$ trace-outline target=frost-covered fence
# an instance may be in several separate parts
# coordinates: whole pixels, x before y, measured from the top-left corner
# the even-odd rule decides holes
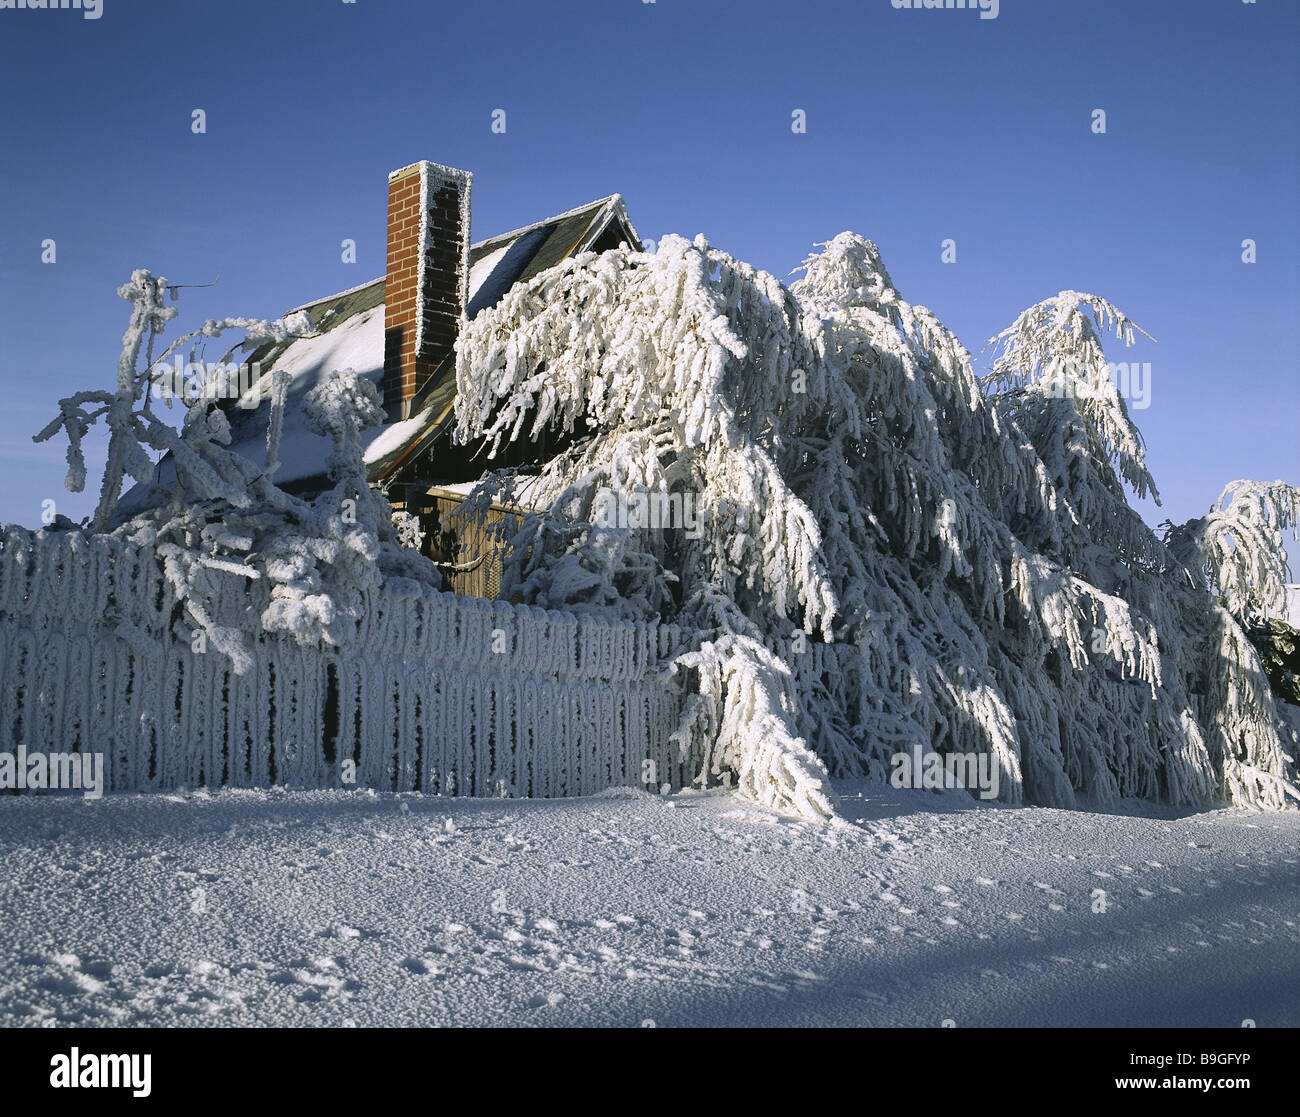
[[[33,533],[11,525],[0,537],[0,749],[103,752],[109,789],[142,789],[200,785],[327,787],[345,785],[463,795],[561,796],[587,794],[618,785],[681,787],[696,777],[700,761],[669,741],[682,713],[682,696],[660,673],[684,635],[671,626],[597,621],[525,606],[459,597],[395,578],[380,591],[357,591],[360,617],[354,636],[339,647],[302,646],[283,634],[264,634],[249,646],[255,663],[245,675],[234,674],[229,660],[196,638],[153,550],[78,531]],[[218,596],[218,623],[246,626],[267,607],[267,583],[216,571],[228,583]]]

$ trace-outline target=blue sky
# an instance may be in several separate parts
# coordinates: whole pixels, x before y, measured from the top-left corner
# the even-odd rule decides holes
[[[99,20],[75,11],[0,10],[0,246],[1,520],[36,525],[45,498],[76,519],[94,507],[95,457],[86,494],[64,492],[64,442],[30,443],[65,394],[111,384],[127,307],[114,292],[136,266],[215,289],[182,293],[180,327],[227,314],[274,317],[295,305],[383,274],[387,171],[426,158],[474,171],[473,232],[478,240],[618,190],[643,236],[696,233],[783,278],[820,242],[847,228],[875,239],[904,298],[930,306],[974,351],[1028,305],[1067,287],[1104,294],[1159,340],[1110,357],[1151,363],[1151,407],[1135,412],[1165,507],[1140,506],[1150,522],[1199,515],[1235,477],[1300,481],[1297,327],[1297,62],[1300,7],[1292,0],[1001,0],[996,20],[971,11],[894,10],[889,0],[716,3],[681,0],[417,3],[388,0],[104,1]],[[341,263],[342,239],[357,240],[358,263]],[[1241,263],[1243,239],[1257,241],[1257,263]],[[941,263],[941,241],[956,241],[957,263]],[[44,239],[57,241],[57,263],[40,262]],[[194,108],[206,111],[207,134],[190,131]],[[1090,130],[1095,108],[1107,112],[1107,134]],[[506,133],[491,132],[493,110],[506,110]],[[806,112],[807,133],[791,132],[793,110]]]

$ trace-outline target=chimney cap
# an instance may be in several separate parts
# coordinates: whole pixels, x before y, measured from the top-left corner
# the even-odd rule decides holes
[[[471,172],[425,160],[423,160],[389,172],[388,178],[391,183],[395,179],[418,173],[444,181],[456,181],[466,183],[471,182],[473,177]]]

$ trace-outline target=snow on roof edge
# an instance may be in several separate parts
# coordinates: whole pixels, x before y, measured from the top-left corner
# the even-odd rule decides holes
[[[626,204],[620,192],[610,196],[611,210],[610,217],[619,214],[639,244],[643,242],[639,232],[633,224],[627,211]]]
[[[371,280],[342,291],[308,301],[285,312],[285,316],[299,312],[320,304],[345,297],[386,281],[386,274]]]

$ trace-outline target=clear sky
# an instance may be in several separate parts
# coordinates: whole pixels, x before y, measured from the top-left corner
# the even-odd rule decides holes
[[[1297,321],[1297,51],[1300,5],[1294,0],[1001,0],[995,20],[967,10],[895,10],[889,0],[411,2],[407,0],[102,0],[102,12],[0,10],[0,381],[6,390],[0,412],[0,520],[37,525],[43,499],[77,520],[94,507],[97,457],[85,495],[62,490],[64,439],[32,444],[62,395],[111,384],[127,308],[114,291],[137,266],[214,289],[182,292],[180,328],[229,314],[265,317],[383,274],[387,171],[424,158],[474,171],[473,232],[477,240],[618,191],[643,236],[696,235],[784,278],[817,243],[847,228],[875,239],[904,298],[930,307],[975,351],[1028,305],[1068,287],[1105,295],[1159,340],[1110,357],[1151,363],[1150,406],[1136,411],[1165,507],[1141,506],[1150,523],[1199,515],[1235,477],[1300,481]],[[357,241],[357,263],[341,262],[342,239]],[[207,134],[192,132],[193,109],[205,110]],[[1257,263],[1241,262],[1244,239],[1256,241]],[[56,240],[57,263],[41,262],[45,239]],[[956,241],[956,263],[941,262],[943,240]],[[1093,133],[1093,110],[1106,111],[1106,134]],[[806,133],[791,130],[794,110],[806,113]],[[496,109],[505,109],[505,133],[491,131]]]

